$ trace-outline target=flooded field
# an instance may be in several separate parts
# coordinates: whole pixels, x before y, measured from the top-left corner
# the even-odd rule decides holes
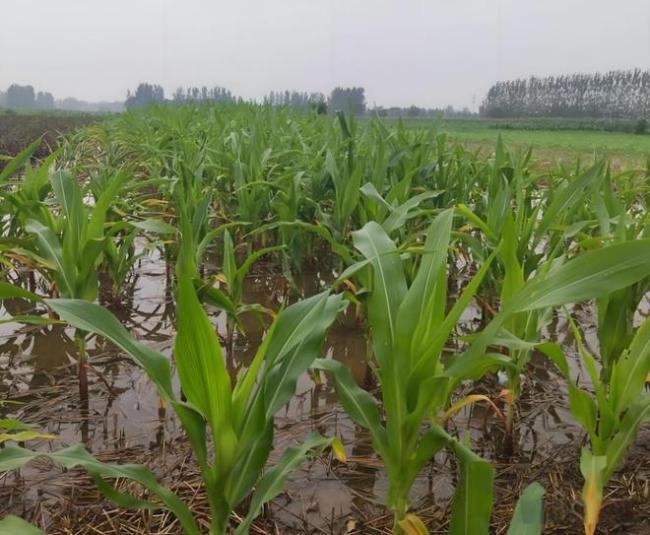
[[[199,479],[177,418],[165,406],[148,376],[125,355],[105,341],[95,337],[88,347],[90,358],[90,395],[86,406],[79,398],[75,374],[77,350],[72,329],[59,325],[44,327],[4,324],[0,332],[0,390],[2,397],[21,403],[2,408],[3,416],[16,416],[57,437],[52,441],[38,441],[37,448],[45,450],[81,443],[101,459],[122,462],[146,462],[170,487],[186,486],[196,492]],[[275,443],[279,450],[298,442],[315,430],[326,436],[341,436],[349,460],[345,464],[329,458],[313,460],[291,476],[285,493],[274,501],[259,529],[279,529],[281,533],[387,533],[390,520],[383,507],[388,484],[381,462],[373,453],[369,433],[351,421],[339,404],[328,379],[305,375],[300,378],[295,398],[275,418]],[[535,357],[526,379],[514,449],[505,435],[503,421],[487,403],[464,409],[449,424],[449,431],[461,437],[469,435],[477,453],[497,464],[495,533],[508,519],[519,489],[534,480],[546,480],[548,485],[547,522],[549,533],[575,533],[579,525],[579,475],[571,465],[577,461],[577,445],[584,435],[567,408],[566,391],[556,370],[544,358]],[[82,523],[89,521],[99,529],[106,529],[104,514],[110,508],[82,473],[64,473],[47,462],[23,470],[22,474],[5,474],[0,483],[1,511],[35,518],[52,533],[90,533]],[[171,358],[174,330],[174,305],[167,266],[158,252],[142,257],[131,282],[133,290],[124,303],[109,305],[136,337]],[[352,309],[330,329],[322,354],[345,363],[359,385],[372,391],[376,387],[367,362],[367,338]],[[446,513],[456,482],[454,459],[445,454],[434,457],[413,487],[414,507],[426,518],[437,519],[444,534]],[[625,526],[636,526],[647,505],[650,465],[647,442],[640,441],[629,457],[635,473],[622,479],[615,492],[618,530],[602,533],[634,533]],[[287,296],[287,282],[268,265],[246,278],[244,301],[276,309]],[[266,327],[253,317],[244,318],[246,335],[235,338],[233,355],[226,355],[235,375],[241,366],[249,365],[263,337]],[[571,348],[573,339],[565,318],[558,315],[550,325],[545,336]],[[333,279],[332,272],[324,273],[305,272],[299,281],[304,292],[315,293]],[[483,393],[494,398],[501,388],[495,375],[476,385],[466,384],[466,393]],[[588,339],[593,328],[591,307],[574,311],[580,317]],[[170,519],[152,519],[158,533],[181,533]],[[475,308],[465,313],[462,324],[470,332],[480,321],[480,311]],[[213,313],[212,322],[224,342],[227,335],[223,314]],[[4,301],[7,310],[16,315],[20,301]],[[584,373],[576,359],[571,361],[577,375]]]
[[[0,177],[0,530],[33,529],[39,534],[226,535],[314,534],[473,535],[647,533],[650,514],[648,440],[650,356],[650,227],[647,223],[648,170],[613,171],[608,162],[540,167],[532,154],[497,143],[493,152],[474,152],[443,135],[376,120],[360,122],[341,113],[331,117],[263,106],[156,106],[112,118],[77,131],[61,151],[42,161],[34,157],[38,141],[10,160]]]

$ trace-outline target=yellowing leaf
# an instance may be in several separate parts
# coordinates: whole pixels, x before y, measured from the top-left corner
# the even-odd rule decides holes
[[[416,516],[412,514],[407,514],[405,518],[399,522],[400,528],[404,531],[406,535],[429,535],[429,532],[423,522]]]
[[[45,439],[55,439],[56,435],[42,433],[35,431],[23,431],[15,433],[0,433],[0,443],[7,442],[5,441],[23,442],[40,438]]]
[[[466,406],[481,401],[487,402],[493,409],[499,418],[504,419],[503,414],[489,397],[485,395],[473,394],[474,395],[469,395],[453,404],[442,416],[441,421],[443,423]]]
[[[586,480],[583,492],[583,497],[585,509],[584,516],[584,526],[586,535],[594,535],[597,524],[602,503],[602,495],[598,483],[595,479]]]
[[[343,445],[339,438],[333,438],[331,444],[331,448],[333,452],[335,457],[341,462],[347,462],[347,456]]]
[[[584,523],[585,535],[593,535],[596,529],[602,504],[603,494],[603,471],[606,468],[607,458],[604,456],[593,455],[588,449],[584,448],[581,454],[580,465],[580,469],[585,481],[583,488],[582,495],[584,506]]]

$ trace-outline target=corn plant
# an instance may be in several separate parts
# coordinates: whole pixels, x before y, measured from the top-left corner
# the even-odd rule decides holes
[[[601,297],[597,301],[598,336],[600,351],[602,379],[607,382],[611,374],[611,368],[629,346],[634,334],[634,315],[650,287],[650,276],[632,285]],[[645,200],[640,199],[637,193],[627,204],[623,197],[623,192],[618,192],[622,178],[618,177],[615,188],[608,170],[601,188],[592,188],[592,196],[593,211],[598,222],[599,235],[595,237],[585,237],[586,242],[624,243],[648,237],[648,218]]]
[[[616,469],[621,464],[626,451],[635,440],[639,427],[644,422],[650,420],[650,398],[645,387],[650,368],[650,320],[646,320],[636,332],[629,344],[615,361],[610,363],[610,373],[605,383],[599,373],[597,360],[587,349],[576,326],[571,320],[580,356],[592,386],[593,394],[577,386],[575,378],[571,376],[567,358],[559,345],[548,342],[537,347],[553,361],[567,380],[571,414],[589,435],[589,447],[581,448],[580,469],[584,479],[582,495],[584,507],[584,523],[585,535],[594,535],[597,526],[603,499],[603,490]],[[598,329],[607,329],[602,324]]]
[[[343,154],[342,161],[337,161],[337,155],[330,150],[326,151],[325,164],[325,171],[329,177],[333,186],[334,194],[334,199],[331,217],[333,230],[336,237],[341,238],[345,236],[350,225],[352,216],[358,205],[364,170],[363,161],[357,158],[357,149],[355,136],[356,124],[353,117],[346,118],[342,112],[338,112],[337,117],[340,123],[342,139],[340,146]]]
[[[333,373],[339,398],[353,420],[370,431],[374,449],[385,463],[389,481],[387,504],[395,516],[394,529],[397,533],[408,511],[410,489],[421,468],[441,448],[450,445],[460,459],[461,481],[457,490],[450,528],[451,533],[487,533],[490,511],[488,495],[476,496],[466,492],[467,488],[491,488],[492,468],[444,431],[439,423],[464,404],[464,400],[448,407],[455,388],[463,379],[477,379],[491,369],[515,366],[506,356],[485,351],[492,342],[502,343],[504,327],[513,314],[552,307],[593,297],[617,287],[626,287],[648,274],[650,255],[649,242],[642,241],[616,245],[586,254],[529,281],[516,291],[506,305],[466,351],[445,361],[441,360],[441,352],[447,339],[489,268],[491,258],[483,265],[447,314],[446,306],[447,249],[450,241],[453,211],[445,211],[434,220],[427,234],[420,266],[409,288],[398,249],[380,226],[372,222],[353,235],[355,245],[366,258],[343,274],[342,279],[369,266],[372,271],[371,279],[364,279],[370,291],[366,306],[372,336],[377,378],[382,390],[383,420],[373,398],[355,385],[348,371],[334,361],[319,361],[318,366]],[[471,518],[462,515],[472,506]],[[431,422],[423,431],[422,424]]]
[[[109,283],[109,299],[114,303],[120,302],[124,296],[132,291],[131,284],[127,284],[138,260],[142,257],[142,253],[136,252],[135,240],[138,236],[138,230],[125,223],[121,224],[115,223],[107,232],[103,254],[103,268]]]
[[[498,292],[500,307],[507,309],[509,302],[526,283],[543,277],[558,258],[567,254],[567,245],[576,229],[571,214],[574,208],[588,196],[589,188],[598,187],[604,178],[603,164],[599,163],[567,184],[551,197],[536,200],[529,192],[531,179],[527,178],[520,164],[510,164],[512,156],[504,156],[504,149],[499,141],[497,148],[494,175],[487,193],[486,220],[482,219],[462,205],[459,210],[473,224],[484,233],[488,251],[498,249],[498,266],[490,272],[489,282]],[[508,347],[509,366],[504,369],[507,379],[508,399],[508,410],[506,424],[508,434],[512,439],[515,409],[521,393],[521,380],[532,354],[531,344]],[[533,343],[539,340],[543,329],[550,320],[553,311],[551,307],[528,310],[510,315],[503,328],[518,339]],[[479,258],[487,253],[473,247],[472,250]],[[578,228],[587,223],[580,221]]]
[[[367,303],[367,312],[372,334],[374,356],[377,362],[376,373],[382,391],[384,422],[372,396],[356,386],[348,370],[334,360],[319,360],[317,366],[334,374],[338,397],[353,420],[370,431],[374,448],[385,464],[389,482],[387,505],[394,514],[394,532],[399,533],[406,526],[411,486],[424,465],[442,448],[449,446],[455,451],[461,466],[461,478],[455,498],[450,529],[452,533],[486,533],[491,509],[492,468],[463,444],[451,437],[435,419],[446,403],[449,378],[445,376],[440,356],[446,340],[477,289],[488,268],[489,263],[478,273],[450,311],[446,313],[447,271],[447,251],[451,235],[453,211],[449,210],[438,216],[428,230],[420,267],[409,288],[396,244],[377,223],[371,222],[353,234],[354,244],[366,259],[341,275],[346,278],[359,269],[370,266],[372,273],[369,282],[371,290]]]
[[[326,330],[342,308],[342,298],[325,292],[290,306],[280,313],[271,326],[250,367],[232,383],[214,330],[197,297],[194,285],[196,271],[191,230],[186,222],[181,256],[178,263],[177,332],[175,344],[175,361],[186,402],[179,400],[173,392],[171,370],[167,358],[135,340],[109,311],[83,300],[47,300],[47,304],[67,322],[79,329],[101,335],[128,353],[148,374],[157,386],[160,394],[175,410],[186,432],[202,474],[212,514],[210,535],[226,534],[231,513],[253,492],[247,514],[235,532],[245,534],[265,503],[280,493],[288,475],[310,451],[320,452],[334,441],[312,434],[299,447],[287,449],[277,464],[262,475],[273,444],[273,417],[294,394],[297,380],[318,356]],[[94,476],[100,488],[119,503],[151,508],[140,500],[118,496],[99,477],[127,477],[140,483],[163,501],[162,505],[177,516],[185,532],[192,535],[200,532],[186,506],[171,492],[158,484],[144,467],[101,465],[80,447],[52,454],[51,458],[67,467],[82,466]],[[39,455],[19,448],[6,448],[0,455],[0,471],[14,468]],[[213,451],[208,450],[208,433]]]
[[[247,256],[242,263],[238,266],[234,245],[229,231],[224,229],[224,242],[222,272],[212,278],[226,284],[226,292],[210,286],[203,285],[199,286],[199,295],[206,303],[213,303],[219,308],[223,308],[227,314],[227,347],[229,358],[233,359],[235,326],[243,330],[239,318],[241,314],[248,312],[259,314],[273,314],[268,310],[257,304],[247,304],[243,302],[244,281],[250,269],[263,256],[282,250],[282,246],[269,247],[258,250]]]
[[[56,171],[51,178],[51,186],[56,198],[58,213],[48,211],[43,217],[27,220],[26,230],[34,239],[34,244],[29,248],[29,253],[46,279],[52,281],[52,287],[60,295],[66,298],[84,299],[90,302],[97,298],[98,290],[98,272],[104,249],[106,215],[114,198],[129,175],[125,172],[118,174],[105,189],[92,207],[84,203],[82,190],[75,177],[64,171]],[[76,336],[79,347],[78,377],[81,397],[85,399],[88,395],[88,389],[86,365],[85,338],[83,332],[78,331]]]

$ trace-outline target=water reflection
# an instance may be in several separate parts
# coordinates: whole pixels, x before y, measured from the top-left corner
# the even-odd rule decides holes
[[[2,326],[0,342],[0,396],[21,400],[20,416],[61,437],[62,444],[84,442],[93,452],[138,448],[162,457],[181,436],[179,425],[172,412],[161,406],[159,396],[147,376],[107,342],[93,337],[87,346],[93,370],[89,373],[91,395],[87,406],[81,406],[74,386],[76,351],[71,330],[59,325],[36,327]],[[316,503],[314,510],[304,511],[300,499],[283,505],[288,512],[282,518],[295,523],[293,515],[306,516],[318,524],[327,524],[329,518],[350,513],[357,519],[385,497],[388,480],[374,454],[368,432],[351,422],[337,404],[334,391],[329,381],[306,375],[298,379],[298,393],[277,417],[275,442],[279,451],[314,429],[326,436],[341,436],[351,462],[336,468],[337,477],[332,476],[331,467],[316,463],[291,476],[292,492],[305,493],[305,503]],[[535,354],[524,384],[518,430],[519,460],[527,462],[550,455],[558,446],[574,442],[581,432],[573,422],[566,407],[563,382],[547,360]],[[106,303],[136,337],[171,358],[175,320],[174,287],[170,272],[157,254],[141,258],[131,296],[120,303]],[[323,346],[323,356],[341,361],[350,369],[356,382],[372,392],[376,388],[368,361],[368,339],[352,306],[332,327]],[[479,403],[464,409],[450,424],[449,431],[460,437],[469,434],[478,453],[492,459],[502,450],[503,426],[489,406]],[[244,303],[258,303],[273,310],[297,297],[278,273],[257,271],[246,278],[243,295]],[[244,334],[236,334],[232,351],[226,353],[235,374],[250,363],[269,326],[269,317],[246,313],[241,318]],[[418,477],[414,496],[431,501],[447,499],[453,490],[454,459],[443,454]],[[329,272],[305,272],[294,281],[306,296],[321,292],[335,276]],[[558,313],[547,327],[545,336],[570,348],[573,342],[565,317]],[[586,307],[573,309],[587,330],[588,344],[596,344],[592,328],[593,311]],[[481,320],[480,308],[472,308],[463,315],[460,332],[472,332]],[[494,398],[501,388],[491,376],[469,387]],[[18,299],[2,304],[9,314],[29,313],[31,307]],[[227,336],[224,313],[210,310],[211,321],[221,337]],[[578,358],[569,360],[576,376],[584,378]]]

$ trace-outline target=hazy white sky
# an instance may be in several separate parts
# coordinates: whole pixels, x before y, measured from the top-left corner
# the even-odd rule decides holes
[[[56,97],[73,96],[89,100],[119,100],[141,80],[163,84],[168,95],[179,85],[223,85],[242,97],[260,97],[270,90],[292,89],[329,92],[334,85],[363,85],[369,104],[387,105],[460,106],[478,104],[493,81],[509,77],[638,67],[650,69],[650,0],[174,0],[0,0],[0,89],[14,82],[32,84],[38,89],[51,91]]]

